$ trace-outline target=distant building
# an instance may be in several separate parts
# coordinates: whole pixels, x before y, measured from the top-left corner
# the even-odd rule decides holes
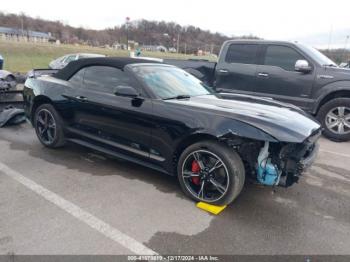
[[[168,51],[166,47],[161,45],[143,45],[142,47],[141,45],[141,49],[146,51],[161,52],[166,52]]]
[[[129,50],[133,50],[138,48],[139,47],[139,43],[133,40],[129,40],[128,42],[128,46]],[[112,45],[112,48],[122,50],[127,50],[127,45],[123,43],[119,43],[117,42]]]
[[[119,43],[115,43],[111,46],[115,49],[121,50],[124,49],[124,45]],[[126,47],[125,48],[126,50]]]
[[[174,53],[178,52],[177,51],[175,47],[170,47],[169,50],[169,52]]]
[[[205,55],[204,54],[203,50],[199,49],[198,48],[196,55],[201,56]]]
[[[133,40],[129,40],[128,43],[129,50],[131,50],[135,49],[139,47],[139,43]]]
[[[39,32],[35,31],[25,30],[14,28],[4,27],[0,27],[0,39],[5,40],[21,41],[26,42],[48,42],[50,41],[55,42],[55,40],[51,35],[50,33]]]

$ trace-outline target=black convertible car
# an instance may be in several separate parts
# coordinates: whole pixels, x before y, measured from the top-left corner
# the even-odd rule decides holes
[[[297,181],[302,171],[312,163],[317,153],[317,141],[320,135],[320,125],[297,107],[265,98],[257,98],[252,96],[216,93],[186,72],[176,67],[144,60],[124,58],[92,58],[71,62],[68,66],[52,75],[29,78],[25,83],[24,94],[26,115],[35,128],[38,138],[43,145],[53,148],[61,147],[68,141],[88,147],[116,157],[135,162],[170,175],[177,175],[182,189],[191,199],[216,204],[227,204],[234,200],[242,190],[246,177],[266,185],[275,186],[289,186]]]

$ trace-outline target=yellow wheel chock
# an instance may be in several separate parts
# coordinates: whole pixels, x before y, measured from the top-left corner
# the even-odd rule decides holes
[[[212,205],[207,203],[201,202],[199,202],[195,205],[199,208],[206,211],[211,213],[217,215],[221,212],[226,208],[226,205],[222,206],[220,206]]]

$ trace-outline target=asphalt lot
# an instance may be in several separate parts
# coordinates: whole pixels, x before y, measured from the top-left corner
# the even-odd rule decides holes
[[[247,184],[239,198],[218,216],[211,215],[196,208],[194,203],[183,196],[176,179],[137,165],[111,158],[75,145],[67,145],[64,149],[52,150],[43,147],[38,141],[32,128],[28,124],[0,129],[0,254],[130,254],[139,247],[162,254],[350,254],[350,143],[335,143],[322,139],[319,156],[314,166],[301,180],[299,184],[287,189],[279,188],[275,193],[269,188],[257,185]],[[130,241],[124,241],[128,236]]]

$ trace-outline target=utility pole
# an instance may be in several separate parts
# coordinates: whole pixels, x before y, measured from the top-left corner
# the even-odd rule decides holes
[[[21,29],[22,37],[24,34],[24,19],[22,14],[21,16]]]
[[[345,41],[344,49],[341,57],[342,61],[344,57],[344,54],[345,56],[347,46],[348,40],[350,36],[348,35],[347,34]],[[345,61],[343,62],[347,62],[349,61]]]
[[[177,53],[179,53],[179,45],[180,37],[180,33],[178,33],[177,38]]]
[[[163,33],[163,36],[165,40],[164,47],[165,45],[165,48],[169,49],[170,45],[169,44],[169,39],[170,37],[168,33]]]
[[[127,51],[129,51],[129,25],[130,17],[126,17],[126,43]]]
[[[331,42],[332,40],[333,26],[332,24],[330,30],[329,35],[328,48],[328,52],[330,49]]]
[[[21,37],[22,39],[20,40],[24,40],[24,13],[21,13],[20,16],[21,30]]]

